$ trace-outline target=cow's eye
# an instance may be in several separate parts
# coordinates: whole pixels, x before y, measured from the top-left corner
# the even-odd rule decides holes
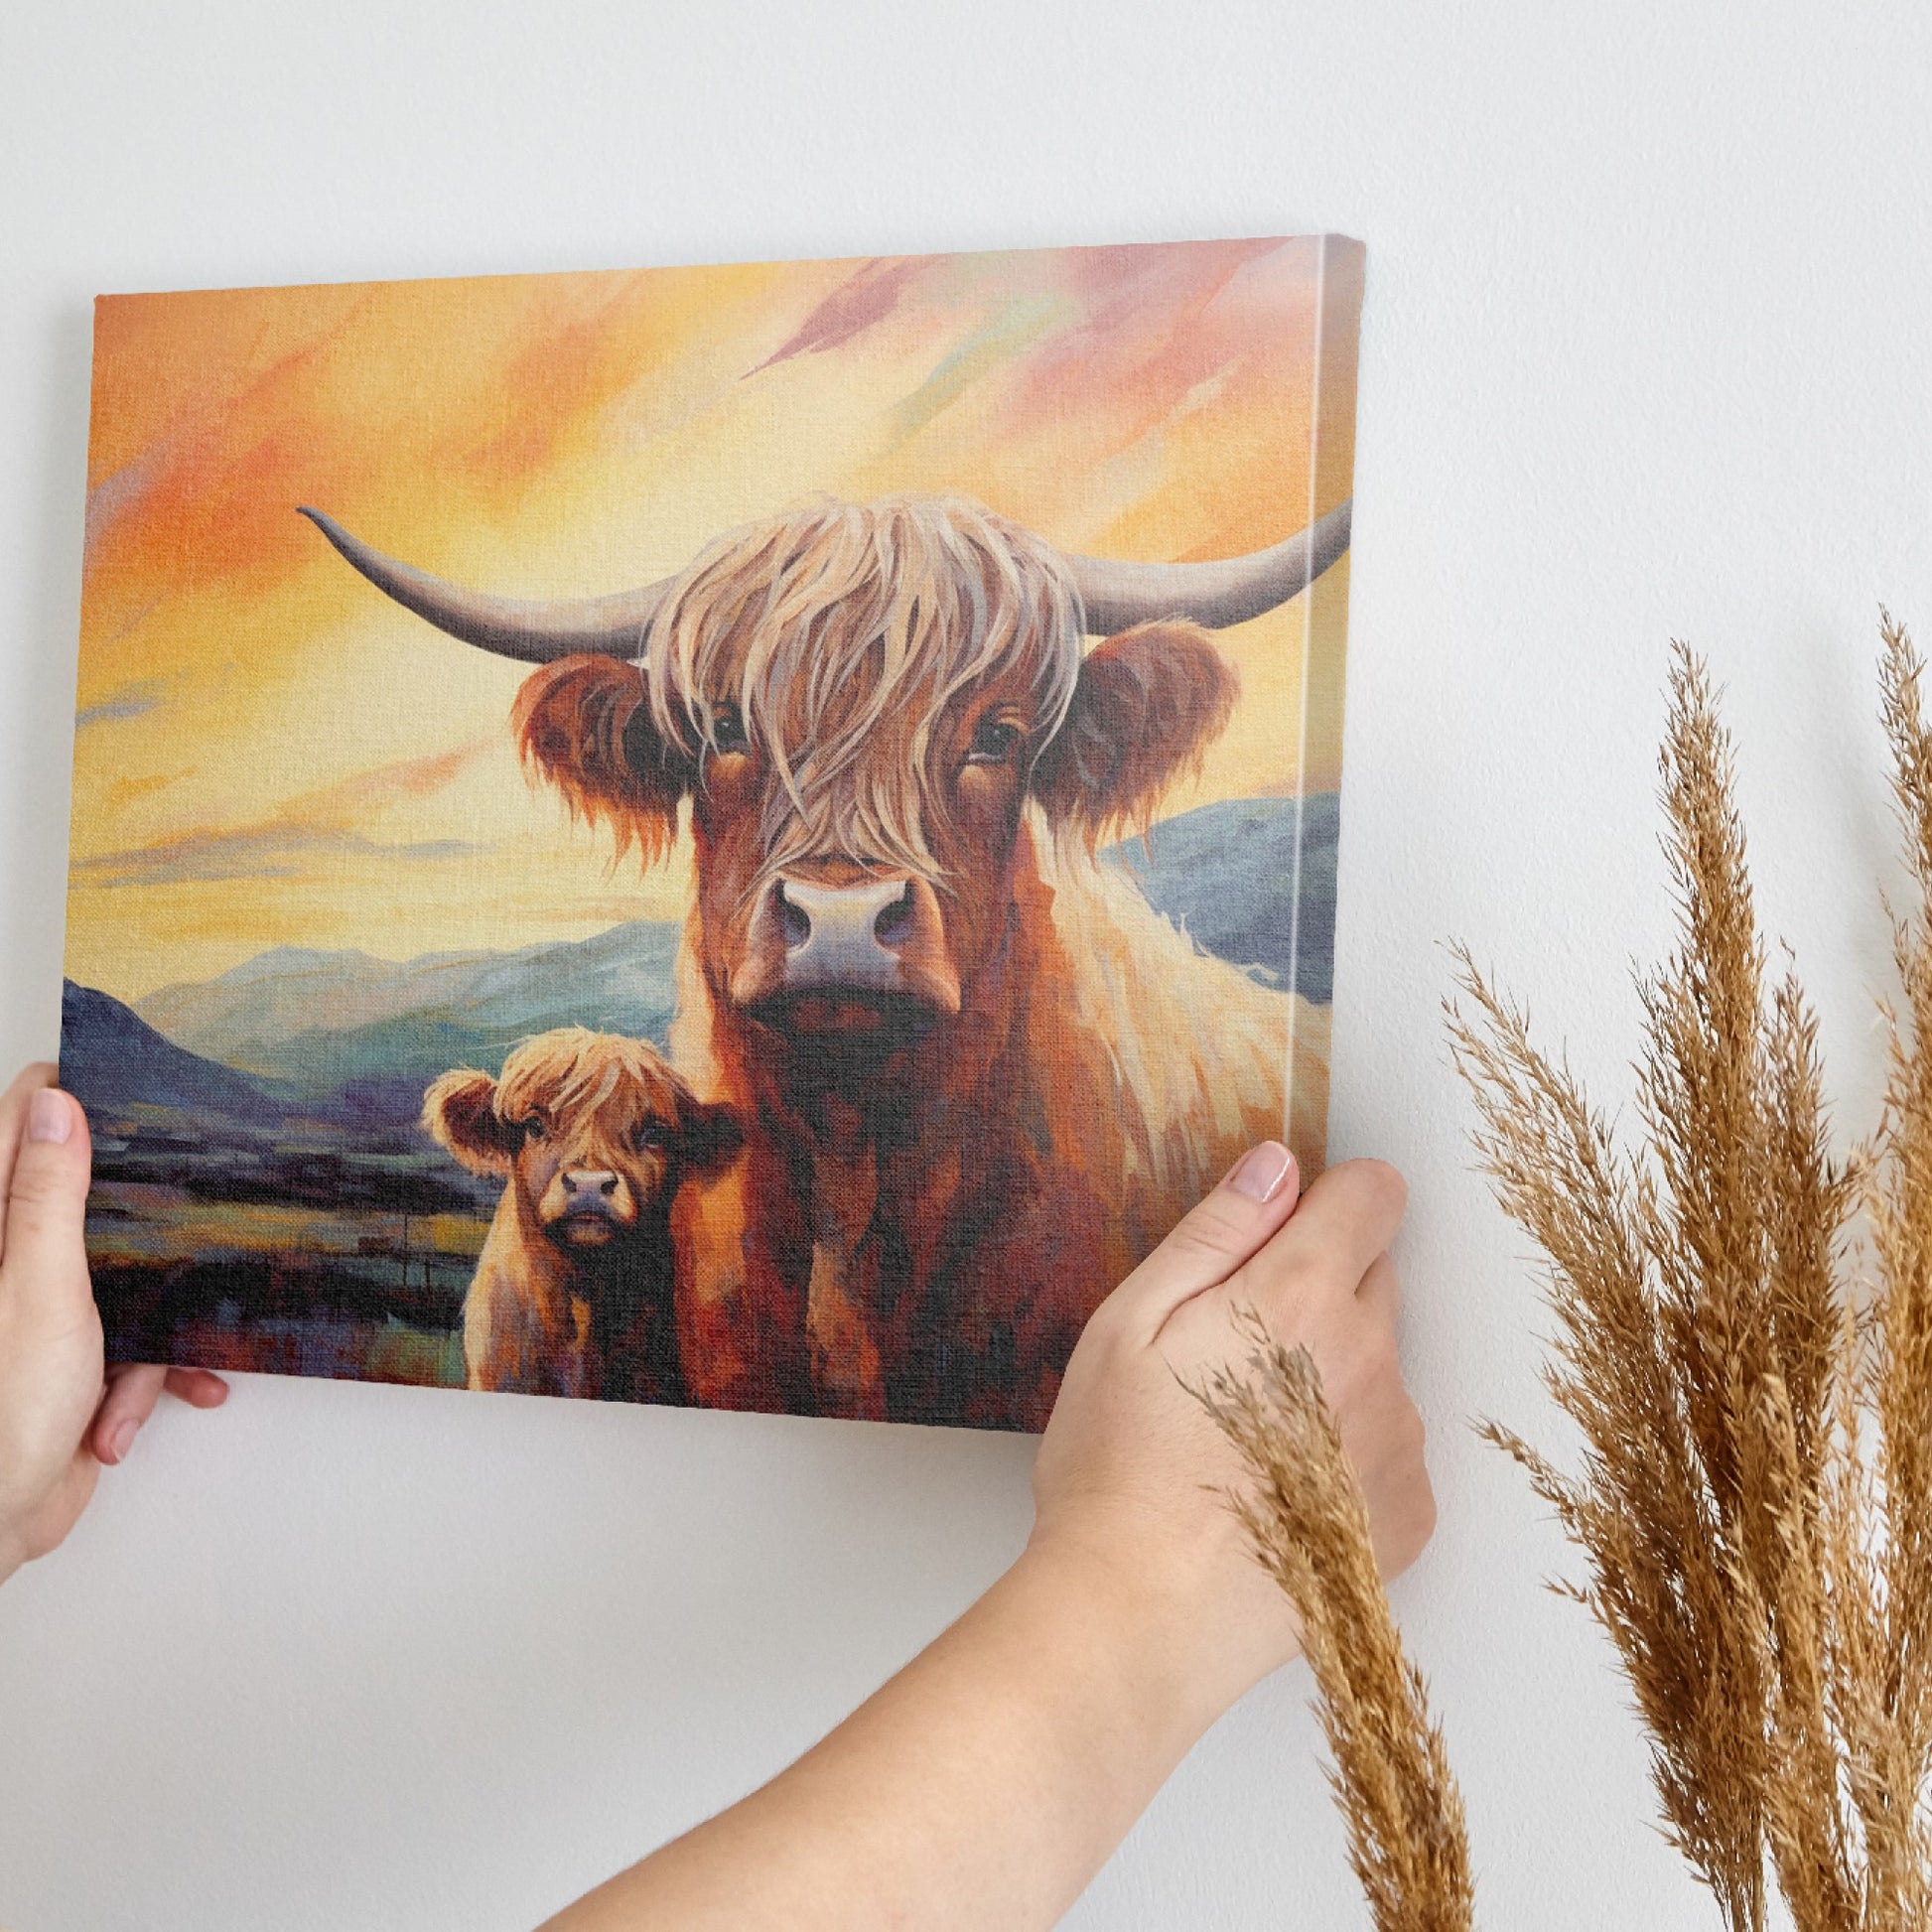
[[[1024,735],[1020,726],[1010,719],[996,715],[981,719],[974,732],[969,755],[971,761],[1000,762],[1010,758],[1020,743]]]
[[[745,751],[749,746],[749,739],[741,712],[736,705],[721,705],[714,711],[712,727],[712,740],[715,750],[721,753]]]
[[[526,1140],[533,1143],[542,1141],[546,1135],[546,1126],[541,1118],[533,1115],[519,1123]]]
[[[649,1122],[637,1128],[632,1136],[635,1147],[642,1152],[661,1151],[669,1146],[670,1137],[668,1129],[661,1123]]]

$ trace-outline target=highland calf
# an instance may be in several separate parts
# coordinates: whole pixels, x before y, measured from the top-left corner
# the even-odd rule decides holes
[[[422,1119],[428,1132],[467,1168],[507,1181],[465,1303],[464,1343],[469,1387],[673,1404],[690,1399],[677,1328],[674,1204],[685,1183],[717,1173],[738,1149],[739,1135],[727,1108],[701,1103],[650,1045],[573,1027],[541,1035],[511,1052],[498,1079],[465,1068],[442,1075],[427,1091]]]

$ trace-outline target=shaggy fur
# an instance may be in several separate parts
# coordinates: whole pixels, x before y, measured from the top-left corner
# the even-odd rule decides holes
[[[1082,654],[1083,615],[1063,562],[1030,533],[956,499],[896,498],[873,504],[820,504],[725,538],[683,574],[654,621],[643,672],[606,660],[567,658],[528,679],[515,710],[523,754],[581,815],[609,825],[648,863],[669,849],[687,805],[698,858],[671,1054],[697,1091],[734,1107],[749,1135],[745,1162],[698,1213],[684,1294],[699,1400],[1024,1427],[1042,1424],[1071,1344],[1095,1304],[1251,1141],[1282,1133],[1292,1027],[1298,1063],[1293,1139],[1312,1165],[1325,1105],[1325,1035],[1315,1011],[1211,957],[1150,908],[1133,880],[1093,859],[1103,839],[1146,827],[1228,723],[1237,678],[1204,631],[1180,621],[1141,625]],[[733,987],[756,983],[778,878],[829,887],[903,878],[936,896],[932,973],[961,990],[957,1015],[808,1038]]]
[[[1148,902],[1128,874],[1053,845],[1035,808],[1016,886],[1015,949],[971,994],[961,1030],[932,1035],[882,1080],[869,1149],[841,1165],[805,1123],[773,1105],[745,1032],[713,998],[696,919],[687,924],[669,1051],[698,1091],[730,1096],[752,1123],[747,1158],[708,1198],[709,1219],[693,1226],[686,1284],[694,1399],[736,1406],[777,1406],[762,1388],[808,1375],[817,1412],[1040,1429],[1050,1413],[1064,1362],[1090,1311],[1255,1141],[1281,1136],[1292,1025],[1296,1065],[1291,1141],[1311,1163],[1326,1131],[1327,1013],[1207,955]],[[802,1320],[806,1359],[794,1352]]]
[[[464,1334],[469,1387],[668,1403],[688,1399],[676,1315],[673,1205],[685,1183],[714,1173],[738,1149],[739,1135],[726,1110],[702,1104],[648,1043],[568,1028],[537,1036],[510,1053],[499,1079],[467,1067],[442,1075],[425,1094],[423,1125],[464,1167],[506,1182],[466,1301]],[[581,1192],[587,1212],[567,1211]]]

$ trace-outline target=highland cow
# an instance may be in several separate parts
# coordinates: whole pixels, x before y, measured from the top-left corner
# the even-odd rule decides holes
[[[652,863],[670,851],[686,810],[697,856],[670,1054],[698,1093],[731,1106],[746,1127],[746,1157],[693,1217],[688,1297],[699,1399],[986,1425],[1039,1427],[1080,1326],[1099,1300],[1251,1141],[1285,1131],[1304,1151],[1319,1147],[1326,1086],[1324,1012],[1195,948],[1097,848],[1148,826],[1228,721],[1236,674],[1206,634],[1294,597],[1347,548],[1348,505],[1267,552],[1212,564],[1126,564],[1063,556],[1031,532],[963,499],[910,498],[813,505],[723,538],[674,580],[587,603],[514,602],[461,590],[380,555],[312,511],[337,549],[389,596],[467,642],[543,665],[519,692],[513,717],[525,757],[577,811]]]

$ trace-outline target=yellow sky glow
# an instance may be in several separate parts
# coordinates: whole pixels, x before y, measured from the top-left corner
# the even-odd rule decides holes
[[[523,780],[505,727],[521,669],[445,638],[374,593],[294,510],[312,502],[390,554],[506,595],[597,595],[668,574],[719,532],[811,495],[941,489],[973,495],[1069,549],[1152,560],[1225,556],[1274,543],[1349,493],[1360,248],[1309,239],[101,298],[97,307],[68,948],[69,976],[124,998],[220,972],[273,945],[352,946],[390,958],[586,936],[620,919],[682,911],[688,858],[640,878]],[[1220,638],[1243,678],[1242,704],[1199,780],[1167,809],[1338,782],[1346,562],[1309,596]],[[1297,770],[1304,622],[1311,643],[1308,772]],[[1311,464],[1317,299],[1325,306],[1317,460]]]

